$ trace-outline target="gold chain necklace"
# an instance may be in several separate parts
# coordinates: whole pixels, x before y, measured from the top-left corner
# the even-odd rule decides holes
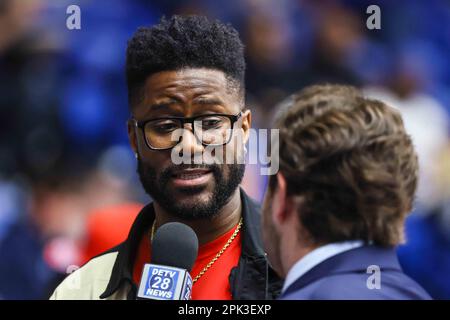
[[[197,282],[206,272],[218,259],[226,250],[231,244],[238,234],[242,226],[243,223],[242,216],[235,230],[224,246],[216,255],[200,272],[193,280],[193,283]],[[151,240],[152,242],[153,238],[155,230],[155,221],[152,226],[151,233]]]

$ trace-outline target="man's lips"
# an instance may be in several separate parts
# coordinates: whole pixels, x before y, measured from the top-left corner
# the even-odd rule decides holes
[[[177,187],[183,187],[196,186],[204,184],[208,182],[212,175],[212,171],[207,169],[187,169],[178,171],[172,175],[172,180],[173,184]]]

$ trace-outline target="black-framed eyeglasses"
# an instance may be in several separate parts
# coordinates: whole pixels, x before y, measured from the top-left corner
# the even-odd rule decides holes
[[[226,144],[230,141],[234,127],[234,123],[243,115],[241,111],[237,115],[219,114],[206,114],[187,118],[183,117],[165,117],[157,118],[141,121],[135,119],[131,119],[135,124],[136,127],[141,129],[145,138],[145,141],[148,147],[153,150],[166,150],[172,148],[182,141],[182,134],[185,124],[189,123],[192,127],[192,131],[198,142],[205,146],[221,146]]]

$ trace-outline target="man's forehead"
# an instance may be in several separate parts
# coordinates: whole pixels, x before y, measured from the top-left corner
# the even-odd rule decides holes
[[[163,71],[152,74],[147,78],[143,88],[142,99],[133,110],[134,117],[148,117],[149,113],[163,110],[169,112],[181,112],[186,113],[202,110],[206,105],[212,111],[219,113],[236,113],[241,107],[242,102],[239,94],[239,90],[234,86],[224,72],[216,69],[198,68],[186,68],[174,71]]]
[[[224,73],[221,71],[212,69],[196,68],[188,68],[174,71],[164,71],[156,73],[148,77],[145,84],[146,93],[153,95],[151,96],[167,93],[175,94],[179,92],[186,91],[186,92],[193,91],[198,94],[202,92],[209,93],[227,94],[227,80]]]

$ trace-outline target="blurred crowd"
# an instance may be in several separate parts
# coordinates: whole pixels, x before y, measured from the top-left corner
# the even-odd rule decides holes
[[[450,149],[450,2],[442,0],[369,1],[365,0],[331,1],[293,0],[185,0],[110,0],[106,1],[72,0],[0,0],[0,299],[46,299],[62,277],[97,254],[121,242],[142,205],[150,201],[141,188],[137,177],[135,160],[128,145],[126,126],[128,111],[124,69],[127,40],[139,26],[155,24],[162,15],[183,14],[202,14],[228,22],[237,28],[246,47],[247,71],[246,75],[247,103],[252,110],[254,128],[269,128],[278,103],[291,93],[313,83],[346,83],[358,86],[369,96],[380,99],[399,109],[417,148],[421,167],[416,207],[406,222],[407,243],[398,249],[400,261],[406,273],[416,280],[435,298],[450,300]],[[248,165],[243,187],[259,202],[263,196],[266,177],[260,175],[257,165]],[[77,4],[81,9],[81,30],[70,30],[66,28],[67,6]],[[381,30],[368,30],[366,7],[375,3],[381,8]]]

